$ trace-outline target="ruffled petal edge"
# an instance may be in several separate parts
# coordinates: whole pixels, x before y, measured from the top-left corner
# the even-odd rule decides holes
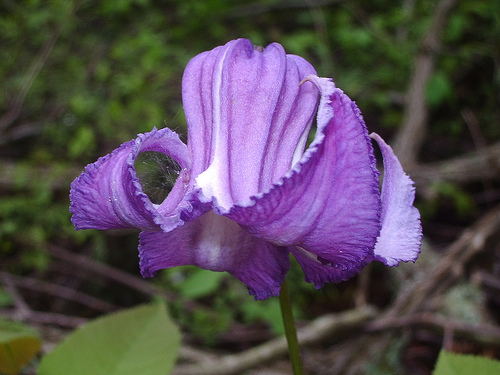
[[[392,150],[378,134],[373,133],[369,136],[377,142],[382,153],[384,164],[384,174],[381,197],[382,207],[382,213],[381,217],[382,227],[374,249],[375,259],[380,261],[389,266],[396,266],[400,261],[407,262],[416,260],[420,252],[422,230],[419,210],[414,206],[415,192],[414,183],[404,171],[398,159]]]
[[[102,229],[135,228],[143,230],[170,230],[183,223],[173,208],[177,205],[171,201],[179,202],[184,197],[185,183],[185,175],[181,176],[175,184],[170,194],[161,205],[154,205],[143,191],[135,170],[134,162],[139,153],[145,151],[157,151],[165,153],[176,160],[183,169],[188,169],[190,164],[186,146],[180,140],[177,134],[166,128],[159,130],[155,128],[150,132],[140,135],[134,140],[125,143],[109,154],[88,165],[78,178],[72,182],[70,193],[72,221],[77,230],[84,229]],[[170,207],[170,211],[165,210],[166,206]]]

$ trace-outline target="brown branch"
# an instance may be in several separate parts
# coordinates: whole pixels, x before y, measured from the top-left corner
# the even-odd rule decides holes
[[[273,359],[286,354],[287,350],[286,338],[280,337],[238,354],[225,356],[215,359],[193,365],[185,365],[179,366],[174,370],[173,375],[224,375],[237,374],[258,364],[262,364]],[[337,314],[329,314],[318,318],[304,327],[298,330],[298,337],[299,343],[302,347],[320,342],[340,331],[345,330],[352,330],[375,316],[376,312],[374,308],[369,306],[362,307]]]
[[[444,251],[444,256],[436,262],[434,266],[424,267],[415,277],[415,281],[408,286],[401,287],[395,302],[375,320],[374,325],[379,321],[386,322],[392,320],[396,321],[402,317],[432,311],[436,308],[444,293],[465,274],[466,265],[470,260],[481,252],[489,248],[488,243],[493,240],[500,241],[497,237],[500,232],[500,204],[487,213],[474,224],[463,232],[461,236]],[[342,373],[347,375],[363,373],[362,368],[367,361],[376,361],[377,354],[385,351],[393,335],[382,330],[379,335],[362,335],[351,339],[350,345],[344,348],[357,347],[356,351],[342,349],[339,355],[342,359],[342,363],[332,369],[332,373]],[[377,353],[372,352],[373,346],[377,346]],[[409,265],[415,269],[419,269],[418,265]],[[401,267],[396,271],[402,271],[405,267]],[[364,352],[362,356],[357,355]]]
[[[94,297],[82,292],[69,288],[55,284],[46,282],[42,280],[32,278],[13,275],[5,272],[0,271],[0,277],[2,280],[9,279],[16,287],[24,288],[55,296],[61,298],[78,303],[95,310],[106,312],[117,310],[118,306]]]
[[[385,315],[387,317],[394,317],[421,311],[432,310],[434,305],[451,285],[465,275],[465,268],[468,262],[475,256],[486,249],[488,249],[487,242],[492,239],[500,233],[500,205],[491,210],[482,217],[473,225],[465,230],[459,238],[446,249],[445,254],[442,258],[436,265],[425,272],[425,278],[414,284],[412,288],[401,293],[391,309],[389,309]]]
[[[440,181],[461,184],[488,179],[498,179],[500,175],[500,143],[485,147],[480,150],[440,162],[416,165],[410,166],[407,171],[416,184],[417,192],[427,191],[432,184]]]
[[[484,270],[478,270],[473,272],[470,278],[472,283],[476,285],[481,286],[485,291],[487,299],[497,304],[500,304],[500,276],[491,274]]]
[[[12,279],[11,275],[7,274],[2,274],[0,277],[3,283],[5,288],[14,301],[14,304],[16,308],[15,314],[16,314],[18,318],[22,318],[30,315],[31,311],[29,305],[25,302],[23,298],[18,292]]]
[[[489,324],[474,325],[462,321],[438,314],[426,313],[417,313],[397,318],[393,318],[377,319],[366,324],[364,329],[368,332],[380,332],[384,331],[411,327],[413,326],[430,328],[444,335],[446,330],[451,330],[453,337],[459,336],[477,341],[484,344],[500,343],[500,327]]]
[[[439,52],[440,46],[440,37],[445,27],[449,15],[457,0],[441,0],[437,5],[430,27],[421,44],[420,51],[416,58],[413,71],[407,92],[402,125],[394,143],[394,149],[404,167],[406,167],[416,163],[418,154],[426,133],[428,110],[425,99],[425,90],[428,81],[433,72],[437,53]]]
[[[151,297],[162,296],[169,300],[175,299],[176,298],[175,294],[161,289],[146,281],[140,278],[105,264],[93,260],[86,256],[74,253],[57,246],[51,245],[47,250],[50,255],[74,265],[88,270],[106,279],[112,280]]]
[[[354,297],[354,303],[356,307],[360,307],[368,303],[368,299],[370,283],[371,275],[371,266],[369,265],[358,275],[357,286],[356,291]]]
[[[14,320],[21,321],[31,324],[35,324],[54,325],[66,328],[75,328],[84,324],[89,320],[84,318],[48,312],[43,312],[39,311],[31,310],[26,315],[20,316],[18,312],[14,310],[0,309],[0,316],[10,319]]]
[[[478,284],[484,286],[497,290],[500,292],[500,277],[496,275],[493,275],[483,270],[479,270],[477,271],[476,271],[472,274],[471,279],[474,284]]]
[[[168,301],[180,301],[184,309],[188,310],[205,309],[208,307],[194,300],[187,299],[182,301],[175,292],[170,291],[160,288],[140,277],[132,275],[108,265],[96,261],[86,256],[74,253],[52,244],[47,250],[50,255],[73,265],[87,270],[104,279],[111,280],[151,297],[161,297]]]

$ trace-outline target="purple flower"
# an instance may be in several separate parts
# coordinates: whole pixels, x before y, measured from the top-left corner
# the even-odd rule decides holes
[[[189,264],[213,271],[227,271],[243,282],[256,299],[264,299],[278,294],[289,267],[289,253],[293,254],[304,270],[306,280],[319,288],[325,283],[343,281],[358,273],[367,263],[377,260],[394,267],[400,261],[415,261],[420,250],[421,228],[418,210],[413,206],[414,186],[389,146],[376,134],[370,135],[378,144],[384,159],[385,173],[381,193],[371,141],[358,107],[329,79],[317,77],[314,68],[301,57],[286,54],[280,44],[272,44],[264,49],[254,47],[248,40],[238,39],[199,55],[190,61],[183,76],[183,101],[188,127],[188,145],[183,144],[177,135],[167,128],[142,134],[91,165],[72,183],[70,194],[72,221],[77,229],[140,228],[140,265],[143,276],[151,276],[160,269]],[[178,162],[180,173],[170,193],[161,204],[153,204],[143,190],[134,166],[138,153],[157,150]],[[318,126],[312,143],[305,149],[313,120]]]

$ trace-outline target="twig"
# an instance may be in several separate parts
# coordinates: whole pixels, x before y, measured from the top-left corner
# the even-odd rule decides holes
[[[156,296],[164,294],[164,291],[163,291],[151,284],[137,277],[131,275],[126,272],[120,270],[102,263],[97,262],[89,257],[71,252],[57,246],[52,245],[47,248],[49,254],[55,257],[88,270],[105,278],[116,281],[133,289],[150,296]]]
[[[447,330],[453,331],[453,336],[460,336],[471,339],[484,344],[500,343],[500,327],[488,324],[474,325],[455,319],[438,314],[428,313],[417,313],[397,318],[386,318],[374,320],[366,324],[365,329],[368,332],[380,332],[392,329],[397,329],[406,328],[414,326],[423,327],[427,327],[437,331],[445,335]]]
[[[430,310],[440,296],[455,282],[464,275],[466,265],[471,258],[487,248],[486,244],[488,240],[499,233],[500,229],[500,205],[499,205],[484,215],[472,226],[466,229],[458,239],[448,247],[443,258],[432,268],[428,270],[424,279],[418,282],[413,286],[411,291],[406,291],[400,295],[392,308],[388,311],[386,316],[399,316],[413,312]]]
[[[444,350],[448,351],[452,351],[454,338],[454,327],[449,324],[448,325],[445,321],[443,328],[444,332],[443,333],[443,337],[442,346]]]
[[[449,15],[457,0],[442,0],[437,4],[431,25],[426,35],[423,39],[420,50],[417,56],[406,97],[406,102],[403,121],[399,132],[396,137],[394,144],[394,149],[404,167],[406,167],[416,163],[418,154],[426,133],[428,110],[425,99],[425,89],[428,81],[433,72],[437,53],[439,52],[440,46],[440,36],[445,27]]]
[[[482,131],[478,120],[476,116],[470,108],[466,108],[461,111],[461,115],[468,127],[471,134],[474,145],[476,149],[479,153],[487,147],[486,139]],[[488,179],[484,178],[482,180],[485,190],[491,190],[493,187],[492,181]],[[489,162],[492,168],[498,171],[500,170],[500,164],[490,159]]]
[[[471,277],[472,282],[476,284],[482,285],[487,287],[495,289],[500,292],[500,278],[499,276],[493,275],[483,270],[478,270],[473,273]]]
[[[216,360],[220,356],[213,354],[211,354],[201,350],[196,349],[192,347],[186,345],[182,345],[179,354],[179,359],[189,362],[211,362]]]
[[[105,312],[113,311],[118,309],[118,306],[94,297],[82,292],[69,288],[55,284],[49,283],[42,280],[27,277],[17,276],[4,272],[0,271],[0,277],[3,280],[7,279],[19,287],[25,288],[44,293],[75,302],[93,309]]]
[[[176,298],[175,294],[161,289],[142,279],[129,274],[125,272],[105,264],[97,262],[86,256],[70,252],[60,247],[52,245],[47,249],[49,254],[55,257],[88,270],[104,278],[112,280],[129,287],[132,289],[153,297],[158,296],[162,296],[169,300],[175,299]]]
[[[478,270],[473,272],[470,278],[472,283],[476,285],[479,285],[484,288],[488,299],[496,304],[500,305],[500,277],[496,275],[491,274],[486,271],[482,270]]]
[[[160,288],[149,282],[141,278],[102,263],[93,260],[89,257],[71,252],[54,245],[50,245],[47,250],[49,254],[59,259],[87,270],[105,279],[114,281],[146,295],[152,297],[161,297],[168,301],[180,301],[183,308],[187,310],[206,309],[206,306],[194,300],[189,299],[183,300],[174,292]]]
[[[31,311],[29,306],[18,292],[13,281],[12,275],[2,273],[0,276],[5,288],[13,299],[16,307],[16,315],[21,319],[25,317],[30,315]]]
[[[417,188],[417,192],[427,188],[437,181],[451,182],[461,184],[483,179],[498,179],[500,170],[500,142],[480,150],[445,161],[434,163],[415,165],[408,167],[407,171],[415,182]]]
[[[487,145],[486,139],[484,135],[481,130],[478,119],[474,113],[470,108],[466,108],[460,112],[460,113],[467,125],[471,134],[473,142],[477,150],[484,149]]]
[[[487,242],[500,232],[500,205],[487,213],[472,226],[464,231],[462,235],[446,249],[445,254],[435,266],[427,268],[411,286],[400,289],[395,302],[376,319],[384,321],[397,320],[402,316],[433,311],[441,297],[458,279],[464,276],[466,264],[475,256],[487,248]],[[376,356],[381,352],[385,352],[393,334],[381,331],[381,335],[377,336],[361,335],[353,339],[353,345],[357,347],[357,351],[344,351],[340,354],[344,359],[344,366],[333,369],[334,373],[353,374],[363,373],[362,368],[367,361],[377,362]],[[358,357],[358,353],[364,353],[362,357]],[[376,346],[376,353],[371,349]],[[370,352],[372,356],[365,354]]]
[[[371,268],[369,264],[358,276],[358,281],[356,291],[354,297],[354,303],[356,307],[360,307],[368,303],[368,294],[371,272]]]
[[[18,311],[12,310],[2,309],[0,312],[0,316],[6,317],[10,319],[15,320],[21,321],[29,323],[34,323],[51,325],[55,325],[66,328],[75,328],[87,322],[88,320],[84,318],[48,312],[44,312],[32,310],[28,311],[30,312],[24,316],[19,316]]]
[[[224,375],[237,374],[258,364],[261,364],[283,355],[287,352],[287,345],[285,337],[280,337],[238,354],[225,356],[212,361],[203,362],[195,365],[183,365],[175,369],[172,375]],[[363,306],[363,307],[338,314],[329,314],[318,318],[301,329],[298,330],[298,339],[301,347],[320,342],[329,337],[337,331],[353,329],[375,316],[376,312],[374,308],[369,306]]]

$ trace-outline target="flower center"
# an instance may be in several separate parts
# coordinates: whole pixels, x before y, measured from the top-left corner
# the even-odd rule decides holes
[[[174,159],[163,153],[155,151],[144,151],[137,155],[134,165],[144,193],[148,196],[152,203],[157,204],[161,204],[168,195],[172,189],[182,169],[181,167]]]

